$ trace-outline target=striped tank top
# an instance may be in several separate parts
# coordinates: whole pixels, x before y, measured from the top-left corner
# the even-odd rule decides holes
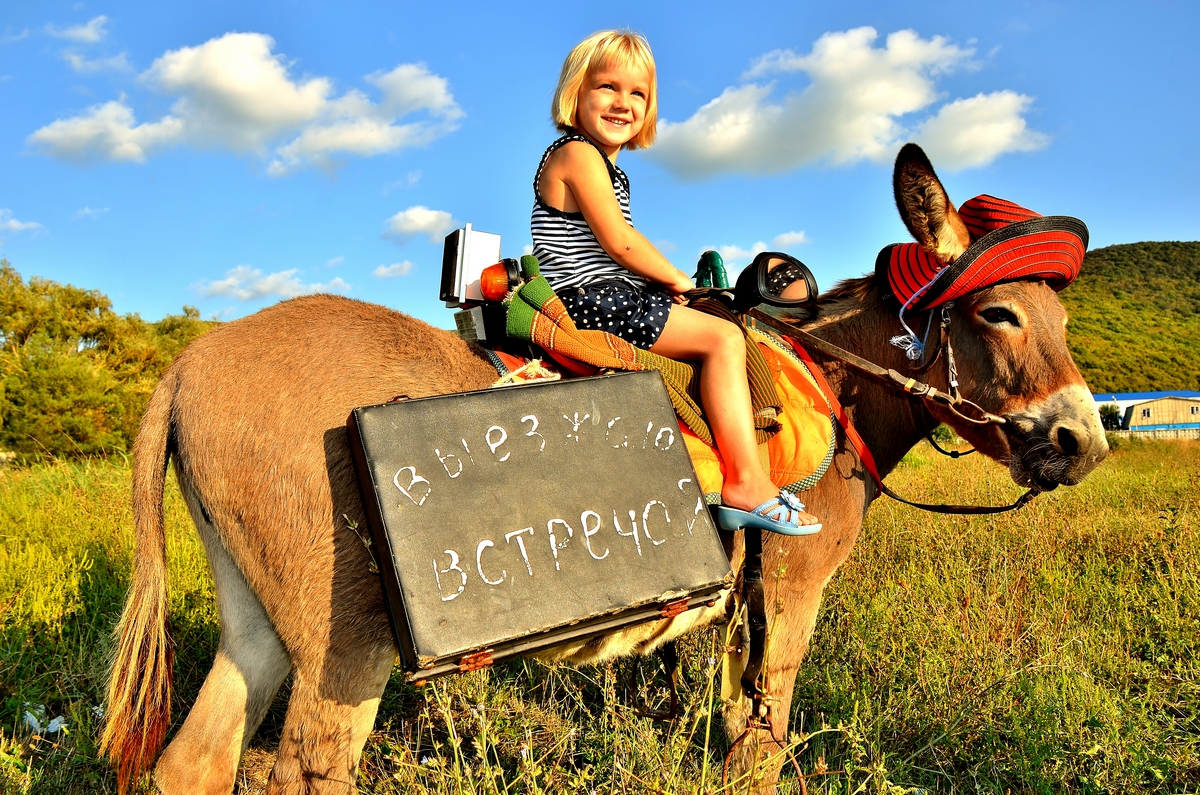
[[[632,226],[629,204],[630,195],[628,178],[623,171],[612,163],[599,147],[581,134],[568,134],[554,141],[544,153],[538,166],[533,185],[535,198],[531,219],[533,253],[539,261],[540,271],[556,291],[586,286],[601,281],[617,280],[639,290],[648,287],[648,281],[615,262],[602,247],[580,212],[568,212],[552,207],[543,200],[538,187],[543,169],[549,156],[561,146],[572,141],[582,141],[594,145],[604,159],[621,212],[627,222]]]

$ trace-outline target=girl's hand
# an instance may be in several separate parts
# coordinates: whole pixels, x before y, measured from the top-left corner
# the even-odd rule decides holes
[[[684,293],[695,288],[694,281],[681,271],[676,270],[676,277],[674,281],[665,284],[665,289],[674,296],[678,298]]]
[[[681,271],[676,270],[677,278],[672,282],[664,285],[666,292],[671,295],[672,299],[675,304],[683,305],[687,303],[684,293],[695,288],[694,282]]]

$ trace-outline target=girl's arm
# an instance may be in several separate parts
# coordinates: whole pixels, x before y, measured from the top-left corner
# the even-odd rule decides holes
[[[652,282],[662,284],[671,292],[677,294],[693,288],[694,284],[684,273],[676,268],[639,232],[626,222],[614,193],[609,173],[600,153],[593,147],[582,142],[569,142],[553,154],[544,175],[561,180],[570,195],[565,203],[569,207],[571,197],[602,247],[617,263]]]

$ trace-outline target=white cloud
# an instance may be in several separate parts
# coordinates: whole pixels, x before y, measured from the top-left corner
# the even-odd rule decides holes
[[[223,296],[248,301],[270,297],[288,298],[315,293],[344,293],[350,289],[350,285],[340,278],[336,278],[325,284],[316,283],[306,284],[296,278],[297,268],[264,275],[261,270],[243,264],[226,272],[226,278],[216,281],[202,282],[195,286],[203,297]]]
[[[427,143],[455,129],[463,114],[448,89],[447,81],[420,64],[404,64],[386,73],[375,73],[365,78],[381,95],[377,103],[355,88],[337,96],[331,79],[321,77],[293,80],[285,57],[272,51],[275,41],[262,33],[231,33],[196,46],[165,52],[141,77],[141,83],[175,98],[170,113],[157,121],[138,124],[125,97],[92,108],[80,115],[56,121],[30,134],[28,142],[47,154],[71,161],[108,160],[141,162],[157,146],[189,144],[271,157],[267,172],[278,177],[306,167],[335,168],[341,155],[369,156]],[[101,62],[80,60],[81,65]]]
[[[748,248],[744,248],[738,245],[707,246],[701,249],[701,253],[706,250],[714,249],[720,254],[723,261],[728,264],[747,264],[759,253],[770,250],[783,250],[809,242],[808,236],[802,231],[790,231],[779,234],[773,238],[770,245],[762,241],[757,241]]]
[[[67,50],[62,53],[63,58],[76,73],[89,74],[106,71],[123,72],[132,72],[133,68],[124,51],[115,56],[104,58],[88,59],[79,52],[72,50]]]
[[[87,112],[79,116],[55,121],[31,134],[27,140],[37,148],[57,158],[78,162],[86,162],[96,158],[120,162],[143,162],[151,151],[163,146],[177,143],[185,134],[184,121],[169,115],[156,122],[136,124],[132,112],[122,99],[90,107]]]
[[[36,222],[26,221],[21,221],[12,217],[11,211],[6,208],[0,208],[0,232],[23,232],[28,231],[32,232],[42,229],[42,225]]]
[[[909,29],[889,34],[882,47],[874,46],[879,34],[873,28],[864,27],[821,35],[807,55],[781,49],[764,54],[743,76],[744,84],[728,88],[683,122],[660,121],[658,142],[648,153],[681,178],[703,178],[722,173],[774,174],[819,161],[839,166],[865,160],[883,161],[891,158],[899,144],[924,124],[945,135],[933,119],[908,119],[938,102],[937,78],[958,68],[970,67],[974,49],[956,46],[940,35],[925,40]],[[970,124],[956,132],[962,141],[978,134],[988,137],[989,126],[1024,125],[1022,115],[1028,108],[1029,98],[1022,104],[1005,103],[992,99],[1010,91],[985,96],[987,107],[998,118],[986,119],[985,114],[957,112],[955,117]],[[973,165],[983,164],[1007,151],[1020,150],[1038,139],[993,136],[994,143],[973,158]],[[780,81],[801,72],[809,79],[802,88],[780,91]],[[953,114],[954,102],[941,108]]]
[[[329,259],[325,262],[326,267],[335,267],[344,263],[346,257],[338,255]]]
[[[26,39],[29,35],[29,29],[23,29],[18,33],[8,33],[9,30],[6,26],[4,34],[0,34],[0,45],[4,45]]]
[[[720,254],[722,259],[726,264],[731,263],[747,263],[756,255],[761,252],[769,250],[765,242],[760,241],[755,243],[748,249],[736,245],[708,246],[701,250],[701,252],[714,248]]]
[[[772,241],[772,246],[777,249],[785,249],[789,247],[801,245],[810,242],[809,238],[804,231],[790,231],[776,236]]]
[[[96,218],[110,211],[110,208],[92,208],[89,206],[85,206],[75,212],[74,216],[76,219],[85,218]]]
[[[417,185],[422,175],[420,169],[411,171],[402,179],[395,180],[386,184],[382,189],[382,193],[386,195],[398,188],[411,188]]]
[[[1005,90],[954,101],[941,107],[937,114],[922,124],[915,133],[915,140],[923,146],[934,163],[951,171],[989,164],[1001,154],[1011,151],[1032,151],[1045,147],[1050,140],[1047,135],[1029,129],[1023,115],[1032,103],[1032,97]]]
[[[395,263],[388,265],[380,265],[372,272],[376,277],[385,278],[396,278],[407,274],[413,269],[413,263],[406,260],[404,261]]]
[[[531,256],[533,255],[533,244],[527,244],[523,246],[522,255],[526,255]]]
[[[95,17],[85,24],[60,29],[52,25],[46,25],[46,32],[53,37],[85,44],[92,44],[97,43],[104,39],[107,33],[106,28],[108,20],[105,15]]]
[[[401,241],[406,241],[416,236],[425,235],[434,243],[440,242],[457,225],[449,212],[429,209],[423,206],[417,205],[398,212],[389,219],[384,236]]]

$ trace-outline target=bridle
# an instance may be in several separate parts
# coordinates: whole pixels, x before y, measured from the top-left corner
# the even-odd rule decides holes
[[[945,351],[949,390],[944,391],[893,369],[883,367],[818,337],[794,325],[754,308],[747,310],[745,316],[784,335],[802,359],[808,358],[805,351],[815,350],[910,396],[939,407],[965,422],[975,426],[1002,425],[1008,423],[1005,418],[991,413],[961,395],[958,389],[957,369],[948,333],[950,323],[949,306],[943,303],[938,333],[939,339],[933,352],[915,372],[917,376],[928,372]],[[939,513],[976,515],[1001,513],[1021,508],[1043,491],[1036,487],[1030,489],[1013,503],[1005,506],[979,506],[918,503],[901,497],[883,483],[869,450],[850,422],[848,415],[838,405],[835,410],[840,423],[881,492],[902,503],[924,510]],[[806,362],[831,403],[837,403],[836,398],[813,361]]]

